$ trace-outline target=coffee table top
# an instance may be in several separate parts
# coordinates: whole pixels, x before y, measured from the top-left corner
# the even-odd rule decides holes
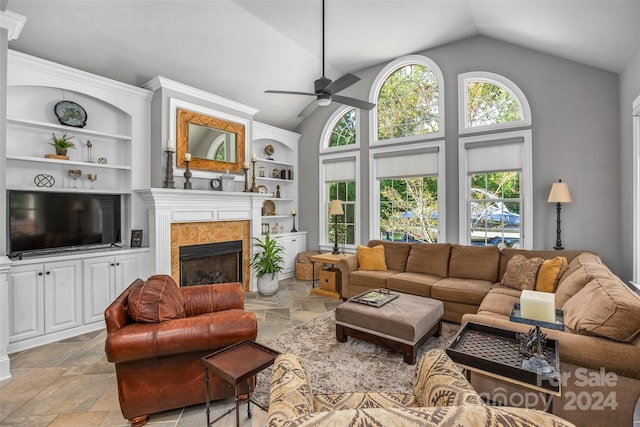
[[[472,370],[498,378],[503,379],[551,394],[560,395],[560,382],[556,377],[555,373],[547,375],[527,370],[522,368],[522,362],[525,357],[519,352],[519,342],[516,337],[515,332],[469,322],[460,330],[446,350],[450,358],[456,363]],[[559,366],[560,362],[557,340],[547,339],[544,355],[550,365],[554,368],[556,373],[560,372]]]
[[[308,257],[313,262],[323,263],[330,264],[337,264],[340,260],[345,258],[348,254],[340,254],[324,253],[319,254]]]
[[[272,364],[279,352],[251,340],[246,340],[210,354],[201,359],[202,364],[226,381],[231,384],[237,385],[261,371]]]

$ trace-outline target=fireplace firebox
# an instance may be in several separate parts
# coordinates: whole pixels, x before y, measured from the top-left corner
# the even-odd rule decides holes
[[[179,247],[180,271],[180,286],[189,286],[233,282],[238,282],[242,283],[242,240],[193,245],[183,246]]]

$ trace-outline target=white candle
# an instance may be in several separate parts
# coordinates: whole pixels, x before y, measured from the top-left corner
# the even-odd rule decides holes
[[[555,322],[555,296],[553,293],[532,291],[533,290],[523,290],[520,297],[521,311],[521,316],[524,318],[553,323]]]
[[[249,163],[245,162],[244,167],[245,169],[249,169]]]
[[[171,152],[175,152],[176,150],[176,146],[174,141],[170,139],[168,139],[167,142],[166,150]]]
[[[184,160],[188,162],[192,161],[191,160],[191,153],[185,153]]]
[[[291,215],[295,215],[296,214],[296,210],[297,209],[293,208],[291,210]]]
[[[256,160],[256,154],[257,153],[253,152],[251,158],[251,160],[255,162]]]

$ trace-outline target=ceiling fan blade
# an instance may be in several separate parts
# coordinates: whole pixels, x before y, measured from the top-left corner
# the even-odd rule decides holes
[[[348,73],[338,79],[325,88],[324,92],[331,95],[337,93],[342,90],[354,84],[360,80],[360,78],[352,74]]]
[[[354,98],[336,95],[334,95],[330,98],[334,101],[357,108],[369,111],[374,108],[376,104]]]
[[[314,100],[306,106],[297,116],[303,118],[311,114],[318,106],[317,100]]]
[[[316,96],[316,94],[314,93],[303,92],[293,91],[288,91],[270,90],[265,90],[265,93],[285,94],[301,95]]]

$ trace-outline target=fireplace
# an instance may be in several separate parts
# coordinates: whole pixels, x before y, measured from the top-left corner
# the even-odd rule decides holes
[[[205,284],[211,284],[233,282],[243,282],[242,273],[242,261],[243,243],[241,239],[234,241],[229,241],[213,243],[191,245],[179,247],[180,276],[180,286],[191,286]]]

